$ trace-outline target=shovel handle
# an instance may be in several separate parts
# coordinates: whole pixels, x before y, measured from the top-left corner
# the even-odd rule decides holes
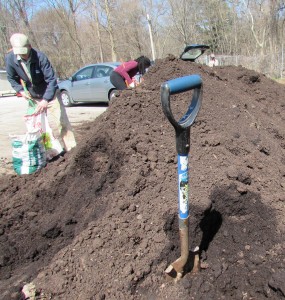
[[[200,87],[202,83],[201,77],[198,75],[189,75],[187,76],[186,76],[170,80],[165,83],[166,84],[168,84],[170,91],[170,95],[188,91],[189,90],[196,88],[200,88]]]
[[[20,81],[26,95],[28,95],[29,92],[26,85],[25,81],[22,79],[20,79]],[[36,107],[36,103],[32,100],[34,99],[29,98],[28,100],[29,104],[29,106],[34,108]]]
[[[175,129],[176,133],[176,146],[178,154],[182,155],[186,155],[189,153],[190,145],[190,128],[192,124],[193,124],[198,113],[201,105],[202,93],[202,78],[198,75],[190,75],[186,76],[167,81],[161,85],[161,100],[163,111],[165,115],[168,119]],[[170,95],[176,94],[188,91],[194,89],[193,96],[188,108],[186,112],[179,121],[175,120],[171,110],[170,101]]]

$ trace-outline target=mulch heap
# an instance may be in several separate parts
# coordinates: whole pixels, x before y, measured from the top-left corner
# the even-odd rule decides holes
[[[263,75],[244,68],[231,66],[215,68],[183,61],[170,56],[157,62],[149,70],[142,85],[133,90],[125,90],[110,105],[107,111],[93,121],[75,129],[79,143],[76,149],[35,174],[23,176],[9,175],[0,178],[1,203],[0,234],[0,291],[2,300],[19,299],[21,288],[31,282],[36,288],[36,299],[117,299],[285,299],[285,243],[284,239],[285,221],[285,86],[277,83]],[[200,246],[201,270],[198,274],[188,273],[176,284],[166,279],[164,272],[168,265],[180,256],[177,209],[177,159],[174,130],[163,114],[160,99],[160,86],[164,81],[190,74],[199,74],[203,82],[203,103],[195,123],[191,128],[191,145],[189,163],[190,239],[191,247]],[[173,96],[171,104],[175,117],[183,115],[191,99],[191,91]]]

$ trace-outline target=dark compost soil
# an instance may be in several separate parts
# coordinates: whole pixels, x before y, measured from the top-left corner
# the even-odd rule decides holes
[[[185,62],[170,56],[151,67],[142,85],[134,90],[126,90],[110,104],[108,110],[95,120],[75,129],[79,144],[77,148],[37,173],[23,176],[9,175],[0,178],[1,207],[0,220],[0,288],[1,299],[20,299],[20,291],[25,284],[33,282],[37,290],[37,299],[214,299],[285,299],[285,128],[285,87],[256,72],[240,67],[218,67],[214,69],[194,63]],[[177,158],[174,129],[163,114],[160,99],[160,86],[164,81],[190,74],[199,74],[203,81],[203,101],[201,109],[191,130],[191,145],[189,161],[190,247],[200,246],[201,271],[196,274],[189,272],[176,284],[166,279],[164,272],[168,265],[180,256],[180,244],[177,211]],[[170,97],[175,116],[182,116],[192,97],[191,91]]]

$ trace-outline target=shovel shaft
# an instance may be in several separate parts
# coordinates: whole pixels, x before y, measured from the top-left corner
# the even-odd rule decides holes
[[[30,98],[29,100],[28,98],[28,109],[27,114],[30,115],[34,113],[36,108],[36,104],[34,100]],[[22,79],[20,79],[20,81],[26,95],[30,94],[29,93],[29,92],[26,85],[25,81]]]
[[[181,245],[181,253],[180,262],[183,268],[187,261],[189,254],[189,218],[185,219],[180,219],[179,217],[179,228]],[[181,272],[184,270],[180,270]]]
[[[184,266],[186,265],[189,255],[189,218],[185,219],[180,219],[179,217],[179,229],[180,239],[181,255],[177,260],[172,263],[166,272],[166,273],[170,273],[174,268],[176,274],[176,278],[179,279],[183,276],[184,270]]]

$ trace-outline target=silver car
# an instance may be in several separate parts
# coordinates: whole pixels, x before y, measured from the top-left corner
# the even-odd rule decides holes
[[[111,84],[110,79],[110,74],[115,68],[121,64],[120,62],[112,62],[108,63],[101,63],[89,65],[79,69],[76,73],[66,80],[59,82],[58,84],[61,94],[62,101],[65,106],[71,106],[76,103],[81,102],[86,102],[90,103],[99,102],[108,102],[116,92],[115,87]]]

